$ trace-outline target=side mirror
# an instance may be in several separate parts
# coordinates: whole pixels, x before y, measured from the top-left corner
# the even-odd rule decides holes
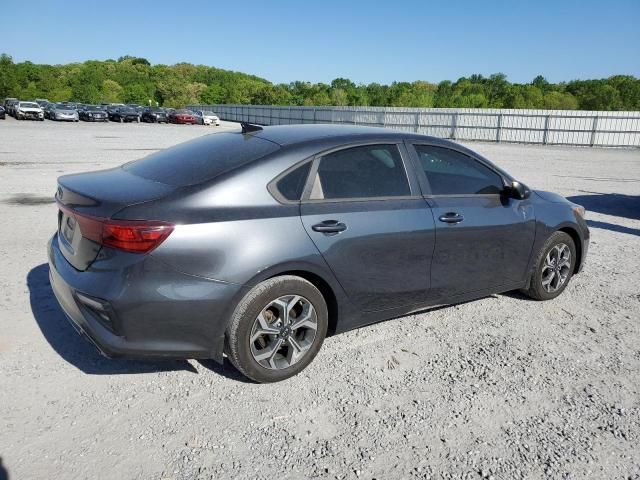
[[[519,200],[523,200],[529,198],[531,192],[529,188],[525,185],[517,181],[513,181],[510,186],[507,187],[507,190],[510,197]]]

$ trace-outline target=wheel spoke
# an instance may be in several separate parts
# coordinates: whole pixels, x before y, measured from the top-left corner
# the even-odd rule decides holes
[[[279,333],[279,329],[273,327],[268,323],[264,317],[263,312],[261,312],[256,319],[257,323],[256,328],[255,326],[254,332],[251,338],[252,343],[261,336],[266,335],[276,335]]]
[[[274,358],[277,353],[281,347],[284,341],[282,338],[280,338],[270,344],[266,347],[254,353],[254,358],[259,362],[267,360],[271,368],[276,368],[274,362]]]
[[[551,283],[556,276],[556,272],[552,270],[550,275],[545,279],[544,277],[542,280],[542,285],[547,291],[551,291],[550,289],[552,288]]]
[[[553,250],[551,250],[547,255],[545,261],[545,265],[551,267],[553,264],[552,256]]]
[[[287,359],[290,365],[291,365],[297,362],[309,348],[309,346],[301,346],[292,335],[287,338],[287,343],[290,347],[289,352]]]
[[[302,327],[308,328],[313,330],[317,330],[317,324],[313,318],[313,310],[309,309],[302,317],[296,319],[291,325],[291,329],[294,331]]]
[[[291,311],[295,306],[301,299],[301,297],[296,295],[289,300],[288,300],[286,305],[285,312],[284,324],[287,325],[291,325],[292,322]]]

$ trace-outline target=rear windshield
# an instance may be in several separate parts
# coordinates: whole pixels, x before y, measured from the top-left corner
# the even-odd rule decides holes
[[[184,186],[197,184],[211,179],[224,172],[261,158],[281,148],[277,144],[252,136],[235,133],[220,133],[205,136],[170,148],[153,154],[145,158],[123,165],[125,170],[138,176],[173,186]]]

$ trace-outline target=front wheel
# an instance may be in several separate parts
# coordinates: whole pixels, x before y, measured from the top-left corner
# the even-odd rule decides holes
[[[573,274],[577,259],[575,242],[566,232],[557,231],[550,236],[540,251],[536,260],[534,269],[531,275],[530,287],[522,292],[535,300],[549,300],[557,297],[563,292]]]
[[[242,374],[257,382],[263,383],[281,381],[297,374],[310,364],[320,349],[326,335],[328,324],[328,312],[325,300],[319,290],[311,283],[299,277],[287,275],[269,279],[257,285],[245,295],[236,308],[226,333],[226,352],[231,361]]]

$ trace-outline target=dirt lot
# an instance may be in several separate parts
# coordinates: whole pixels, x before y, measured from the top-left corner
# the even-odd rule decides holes
[[[501,295],[390,321],[328,339],[314,363],[299,376],[274,386],[246,383],[231,366],[197,361],[150,363],[104,359],[67,324],[49,288],[45,244],[56,227],[56,208],[51,202],[57,176],[66,173],[110,167],[202,134],[238,127],[225,123],[222,127],[21,122],[9,118],[0,124],[0,457],[10,479],[58,479],[363,478],[640,478],[640,151],[483,144],[470,145],[534,188],[554,190],[587,207],[593,239],[585,272],[574,278],[565,293],[553,302],[537,303],[516,294]]]

